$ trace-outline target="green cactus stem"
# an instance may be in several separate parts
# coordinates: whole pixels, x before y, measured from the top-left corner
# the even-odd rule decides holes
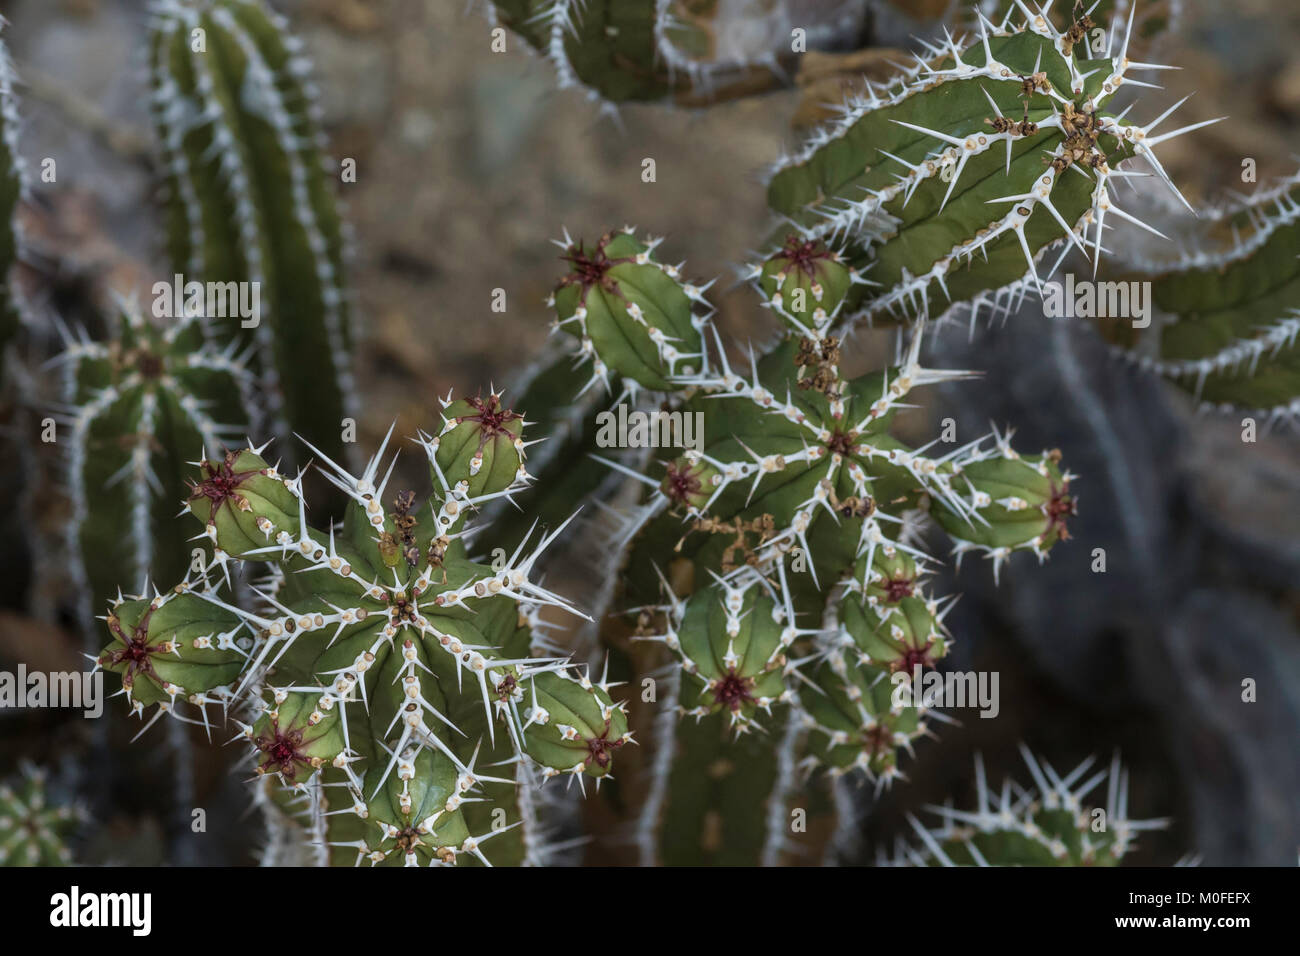
[[[793,25],[800,25],[780,6],[742,11],[748,38],[761,41],[738,47],[721,34],[736,35],[736,12],[725,11],[717,3],[696,3],[689,0],[492,0],[484,6],[490,22],[508,27],[553,66],[559,88],[581,87],[605,111],[613,111],[621,102],[674,100],[699,105],[730,94],[730,90],[745,94],[772,89],[782,82],[781,63],[792,58],[781,51]],[[759,24],[771,26],[766,32],[755,28]],[[761,40],[765,36],[776,38],[775,44]]]
[[[730,717],[723,711],[694,719],[681,715],[688,705],[693,707],[694,690],[678,703],[679,673],[669,673],[661,683],[664,694],[653,735],[656,742],[647,796],[635,825],[636,842],[640,865],[690,865],[771,866],[790,861],[813,840],[804,827],[792,829],[792,811],[803,811],[804,823],[830,813],[830,807],[800,767],[806,735],[798,709],[783,707],[775,714],[766,733],[747,733],[737,739]]]
[[[111,340],[101,343],[64,329],[65,349],[53,362],[62,368],[63,392],[60,416],[68,433],[61,439],[72,511],[67,527],[69,549],[77,569],[76,599],[83,622],[90,630],[91,615],[115,596],[122,581],[137,590],[146,579],[178,580],[192,563],[194,546],[184,527],[174,520],[177,501],[185,496],[188,459],[239,440],[248,424],[252,382],[233,343],[220,349],[205,340],[199,317],[190,315],[162,323],[143,317],[133,303],[119,302]]]
[[[556,326],[579,340],[578,359],[591,362],[592,377],[588,387],[599,381],[607,392],[612,391],[611,376],[616,375],[634,398],[640,386],[655,391],[673,391],[678,377],[700,372],[704,359],[702,331],[711,312],[702,287],[683,281],[680,266],[658,262],[654,254],[662,239],[638,240],[630,226],[617,233],[608,233],[592,246],[572,240],[566,231],[560,244],[570,268],[548,301],[556,310]]]
[[[253,348],[253,363],[276,436],[285,439],[291,428],[337,458],[344,458],[343,418],[351,415],[356,392],[351,370],[350,298],[345,281],[344,233],[332,192],[310,72],[299,41],[287,33],[285,21],[259,0],[157,0],[151,8],[150,46],[154,121],[163,152],[168,186],[169,249],[174,268],[187,282],[238,284],[257,293],[261,316],[211,317],[219,339]]]
[[[1252,411],[1263,416],[1268,424],[1295,420],[1300,414],[1300,257],[1300,174],[1296,174],[1246,199],[1208,212],[1195,232],[1202,248],[1186,252],[1175,262],[1143,264],[1142,271],[1117,270],[1116,279],[1150,282],[1155,318],[1146,330],[1116,326],[1108,331],[1139,366],[1156,372],[1191,392],[1199,404],[1208,409]]]
[[[1040,12],[1020,2],[996,25],[980,15],[978,34],[966,42],[950,38],[918,55],[915,65],[884,86],[869,85],[866,92],[845,105],[843,118],[820,131],[801,150],[776,164],[767,192],[773,210],[792,221],[806,239],[821,239],[834,245],[873,285],[856,293],[831,331],[840,334],[856,323],[934,318],[952,308],[1005,310],[1029,291],[1041,291],[1040,261],[1049,250],[1074,248],[1098,262],[1107,220],[1147,225],[1115,203],[1113,182],[1135,173],[1124,168],[1124,160],[1140,156],[1185,204],[1153,152],[1158,144],[1216,121],[1156,132],[1175,108],[1143,125],[1127,120],[1128,109],[1112,113],[1110,103],[1120,88],[1148,86],[1133,75],[1163,66],[1129,60],[1133,7],[1124,29],[1111,32],[1106,53],[1096,58]]]
[[[1033,778],[1033,785],[1026,788],[1008,779],[999,793],[989,788],[981,758],[976,755],[976,809],[960,810],[950,806],[929,808],[943,821],[937,828],[926,828],[915,816],[909,819],[920,840],[920,847],[899,846],[894,862],[908,865],[959,866],[1118,866],[1131,851],[1143,831],[1164,829],[1168,819],[1133,820],[1128,817],[1128,776],[1116,755],[1109,767],[1091,772],[1095,761],[1090,757],[1065,776],[1058,775],[1047,762],[1034,756],[1022,743],[1021,754]],[[1085,800],[1105,782],[1107,799],[1104,807],[1088,805]]]
[[[27,174],[25,162],[18,149],[19,112],[14,88],[17,81],[7,48],[0,37],[0,357],[2,357],[22,326],[22,318],[26,308],[14,276],[14,267],[20,255],[22,244],[21,226],[16,215],[19,202],[27,193]],[[6,23],[0,17],[0,32]]]

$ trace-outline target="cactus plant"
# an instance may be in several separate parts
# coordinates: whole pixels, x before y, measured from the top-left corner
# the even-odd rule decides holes
[[[854,785],[899,786],[945,713],[923,697],[900,705],[896,693],[945,662],[955,639],[946,622],[954,600],[931,582],[940,531],[958,564],[969,553],[987,557],[996,583],[1020,551],[1042,560],[1069,535],[1077,482],[1057,450],[1017,451],[1009,427],[972,440],[916,440],[899,421],[926,388],[976,374],[927,366],[922,349],[946,316],[1010,308],[1072,253],[1099,262],[1103,230],[1139,217],[1116,207],[1112,187],[1141,156],[1176,194],[1151,148],[1179,132],[1130,122],[1116,100],[1150,64],[1133,62],[1137,20],[1129,4],[1099,57],[1090,32],[1105,6],[1056,17],[1019,2],[976,20],[976,35],[928,47],[912,68],[847,105],[844,117],[774,169],[767,198],[780,220],[747,273],[757,301],[780,322],[777,336],[747,353],[715,327],[709,288],[663,257],[664,241],[628,229],[561,243],[564,268],[549,300],[567,356],[547,355],[516,393],[444,399],[432,428],[413,439],[430,466],[431,496],[396,488],[389,436],[361,469],[350,467],[337,430],[352,392],[341,227],[329,197],[304,64],[282,21],[254,0],[159,0],[149,23],[155,119],[166,157],[170,252],[183,277],[262,288],[268,312],[257,326],[185,310],[162,326],[124,308],[111,343],[68,334],[65,352],[73,547],[86,576],[77,592],[104,614],[108,637],[95,665],[118,676],[134,717],[236,727],[267,828],[264,863],[540,864],[554,859],[550,781],[607,783],[636,736],[650,743],[644,794],[613,782],[644,864],[773,864],[810,852],[791,837],[790,816],[805,814],[821,834],[854,828]],[[1203,399],[1293,409],[1295,320],[1288,317],[1295,201],[1292,182],[1218,221],[1244,228],[1229,252],[1168,267],[1155,279],[1163,321],[1155,367],[1169,375],[1197,373]],[[707,33],[722,5],[500,0],[495,15],[605,101],[681,97],[723,77]],[[1122,771],[1057,773],[1025,751],[1035,789],[1008,785],[994,810],[978,763],[978,811],[941,810],[942,825],[899,853],[907,863],[1115,863],[1127,854],[1134,834],[1163,821],[1129,822]],[[602,576],[572,602],[542,583],[547,558],[587,501],[615,516]],[[263,445],[233,445],[245,425],[289,457],[283,436],[298,429],[319,473],[347,506],[325,516],[304,469],[282,467]],[[863,373],[846,349],[851,333],[876,322],[897,324],[893,358]],[[599,647],[547,637],[556,617],[586,618]],[[1081,802],[1109,779],[1108,829],[1096,831]],[[270,414],[265,433],[242,412],[254,379]],[[657,686],[642,709],[617,685],[646,675]],[[640,418],[628,434],[605,434],[611,403]],[[507,510],[518,504],[541,518],[542,533]],[[1249,381],[1227,374],[1249,360]]]
[[[3,537],[28,553],[26,558],[18,561],[19,568],[29,569],[40,562],[32,557],[39,551],[32,522],[25,520],[26,507],[33,494],[33,454],[22,438],[32,430],[25,406],[31,401],[27,375],[19,360],[25,349],[25,329],[30,320],[30,308],[20,283],[18,267],[24,252],[23,230],[19,212],[20,203],[27,198],[29,189],[27,165],[19,148],[19,130],[21,123],[15,87],[18,81],[5,42],[6,21],[0,16],[0,416],[3,420],[5,458],[19,463],[0,485],[0,509],[6,514]],[[7,606],[20,605],[30,588],[30,572],[10,573],[0,600]]]
[[[84,816],[76,805],[52,800],[47,786],[48,778],[47,771],[25,762],[16,776],[0,784],[0,866],[67,866],[73,861],[67,841]]]
[[[1006,309],[1028,291],[1041,290],[1040,260],[1051,250],[1077,249],[1097,263],[1107,219],[1146,225],[1116,204],[1112,182],[1134,174],[1123,162],[1140,155],[1181,199],[1153,151],[1158,144],[1216,121],[1209,120],[1171,131],[1161,128],[1173,109],[1142,125],[1109,107],[1120,88],[1147,85],[1134,75],[1164,67],[1129,59],[1134,7],[1123,30],[1110,35],[1106,53],[1095,59],[1076,41],[1074,27],[1061,30],[1041,13],[1019,2],[996,24],[979,15],[978,34],[965,42],[951,38],[917,56],[915,64],[883,87],[873,84],[845,105],[843,118],[820,131],[800,150],[775,164],[768,187],[769,205],[810,237],[843,245],[842,254],[874,284],[861,288],[834,329],[843,331],[858,323],[937,317],[952,307]]]
[[[1204,407],[1248,410],[1263,415],[1268,423],[1295,419],[1300,413],[1300,351],[1296,348],[1300,326],[1300,193],[1300,174],[1295,174],[1269,188],[1210,212],[1198,231],[1202,248],[1183,251],[1176,262],[1145,262],[1140,269],[1116,269],[1116,279],[1150,282],[1157,320],[1146,330],[1112,325],[1109,334],[1142,367],[1152,370],[1187,388]]]
[[[168,190],[168,248],[175,269],[186,285],[194,281],[223,292],[228,311],[237,294],[255,315],[210,315],[216,340],[253,347],[252,360],[275,435],[287,439],[291,427],[338,459],[344,458],[343,418],[353,413],[354,387],[351,368],[350,297],[345,283],[344,232],[332,196],[309,65],[282,17],[255,0],[157,0],[151,8],[150,46],[153,116],[162,150]]]
[[[1162,37],[1167,35],[1182,14],[1182,0],[1148,0],[1139,4],[1132,0],[1075,0],[1071,1],[1058,4],[1045,2],[1034,11],[1051,22],[1058,31],[1073,31],[1072,43],[1087,45],[1094,54],[1106,49],[1106,35],[1115,24],[1126,22],[1131,14],[1134,18],[1131,42],[1142,55]],[[1023,12],[1014,0],[983,0],[976,4],[956,6],[951,12],[956,26],[961,29],[976,29],[979,14],[996,23],[1017,12]],[[907,5],[901,0],[899,6]]]
[[[791,26],[800,24],[784,1],[762,10],[729,11],[722,4],[669,0],[493,0],[484,7],[491,23],[506,26],[552,64],[560,87],[582,86],[607,108],[626,101],[656,101],[668,99],[707,102],[732,85],[745,91],[766,89],[779,82],[782,43],[788,46]]]
[[[75,586],[82,622],[89,630],[91,617],[124,584],[138,589],[150,576],[164,580],[179,578],[193,561],[191,537],[174,519],[177,500],[185,494],[186,461],[195,454],[216,451],[239,438],[247,426],[252,381],[232,343],[220,349],[206,341],[197,314],[162,324],[145,318],[133,302],[120,301],[113,320],[116,335],[104,343],[64,328],[65,349],[54,361],[63,371],[63,420],[70,433],[61,439],[72,510],[67,526],[68,547],[78,579]]]
[[[471,515],[482,503],[519,492],[527,482],[518,417],[494,396],[455,404],[440,433],[417,439],[429,462],[434,497],[417,506],[415,491],[392,491],[383,465],[388,439],[357,477],[314,449],[350,505],[342,525],[324,532],[308,527],[301,480],[285,476],[261,456],[263,448],[246,448],[203,462],[186,504],[215,548],[214,573],[201,582],[185,580],[166,593],[113,603],[107,619],[113,638],[98,663],[121,676],[136,713],[157,702],[154,719],[196,705],[207,721],[206,704],[236,699],[248,707],[241,736],[253,750],[257,775],[272,777],[326,819],[324,838],[333,862],[440,864],[464,861],[522,862],[527,838],[513,831],[526,817],[531,774],[601,778],[610,772],[616,752],[632,739],[620,707],[609,698],[609,685],[545,652],[534,632],[539,610],[547,605],[572,612],[573,605],[534,582],[530,569],[559,528],[496,568],[472,562],[464,546]],[[234,561],[270,568],[258,610],[243,610],[220,595],[224,569]]]
[[[1086,776],[1095,763],[1090,757],[1063,776],[1021,744],[1021,754],[1033,778],[1033,785],[1026,788],[1008,778],[998,793],[989,789],[982,759],[976,755],[976,809],[968,811],[949,806],[928,808],[943,821],[938,828],[926,828],[916,817],[909,817],[921,846],[897,845],[893,861],[906,865],[967,866],[1117,866],[1132,849],[1140,832],[1166,828],[1169,820],[1133,820],[1128,818],[1128,776],[1116,755],[1109,766]],[[1107,797],[1105,807],[1090,806],[1083,801],[1105,782]]]
[[[1015,551],[1031,551],[1041,561],[1066,531],[1076,503],[1058,451],[1022,456],[1002,432],[944,451],[910,448],[889,434],[895,417],[921,387],[970,373],[927,369],[919,361],[923,335],[918,328],[892,368],[850,379],[844,375],[838,339],[798,334],[810,327],[789,319],[786,334],[764,356],[749,355],[746,373],[735,371],[705,310],[693,310],[703,288],[655,258],[656,240],[637,240],[627,232],[606,235],[592,249],[565,236],[563,259],[570,265],[553,296],[557,332],[578,338],[577,359],[593,368],[588,384],[632,381],[620,395],[640,387],[660,391],[660,408],[680,439],[688,422],[704,424],[691,448],[661,448],[648,474],[608,461],[643,490],[616,537],[629,545],[622,569],[624,598],[637,605],[634,639],[664,644],[681,666],[667,706],[706,726],[697,733],[663,725],[656,734],[659,753],[715,751],[719,725],[776,738],[778,725],[791,728],[788,748],[738,749],[732,759],[759,792],[793,777],[776,772],[777,763],[827,769],[832,777],[855,770],[882,788],[902,775],[897,754],[929,731],[928,708],[896,706],[891,675],[934,666],[951,644],[942,622],[948,605],[923,592],[927,556],[917,543],[918,530],[930,517],[950,535],[956,556],[981,552],[992,561],[995,576]],[[802,247],[752,272],[765,303],[784,312],[795,288],[833,306],[810,326],[824,333],[852,279],[833,259],[813,260],[837,275],[790,276]],[[721,831],[739,843],[714,850],[714,860],[756,859],[771,842],[764,815],[746,811],[754,826]],[[669,788],[642,819],[675,820],[675,805],[699,807],[699,796]],[[681,850],[664,844],[664,856],[681,859]]]

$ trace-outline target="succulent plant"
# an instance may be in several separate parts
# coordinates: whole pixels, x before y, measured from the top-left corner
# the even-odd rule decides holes
[[[220,349],[205,339],[200,317],[191,314],[165,323],[146,318],[132,302],[121,301],[112,320],[115,334],[107,341],[94,341],[83,331],[64,330],[65,350],[54,360],[63,374],[61,416],[69,433],[61,439],[72,510],[67,526],[68,546],[76,572],[80,615],[85,623],[124,584],[137,589],[149,578],[178,579],[195,560],[188,531],[175,520],[176,503],[185,493],[186,460],[238,440],[247,427],[253,380],[232,343]]]
[[[17,205],[27,190],[25,162],[18,148],[18,131],[20,120],[14,88],[16,79],[7,49],[0,37],[0,290],[0,355],[4,354],[9,344],[15,338],[21,323],[22,303],[12,273],[21,248],[21,229],[16,217]],[[5,22],[0,18],[0,30]]]
[[[927,828],[916,817],[909,818],[921,844],[914,846],[898,843],[893,862],[904,865],[957,866],[1111,866],[1121,864],[1142,832],[1166,828],[1169,820],[1133,820],[1128,817],[1128,776],[1116,755],[1109,767],[1093,771],[1094,757],[1085,760],[1064,776],[1058,774],[1047,761],[1035,756],[1022,744],[1020,750],[1034,782],[1027,788],[1007,778],[1000,791],[990,790],[981,757],[976,756],[976,802],[974,810],[961,810],[948,806],[927,808],[942,820],[939,827]],[[1105,782],[1106,806],[1093,806],[1084,801]]]
[[[72,856],[67,842],[84,815],[76,805],[52,800],[47,786],[48,776],[45,770],[24,762],[18,774],[0,784],[0,866],[65,866],[71,864]]]
[[[1200,247],[1185,242],[1175,261],[1141,263],[1141,269],[1117,269],[1116,279],[1149,282],[1156,316],[1150,328],[1138,329],[1113,323],[1107,331],[1135,362],[1189,389],[1202,406],[1220,409],[1242,409],[1263,415],[1268,423],[1295,420],[1300,413],[1300,265],[1300,174],[1295,174],[1272,186],[1208,212],[1191,235]]]
[[[681,667],[662,706],[676,711],[697,729],[656,722],[656,754],[716,753],[720,727],[741,735],[757,730],[766,740],[742,745],[725,759],[756,793],[791,792],[817,767],[833,778],[855,770],[881,788],[902,776],[898,755],[931,730],[932,708],[896,704],[894,675],[933,667],[951,645],[943,621],[949,603],[926,595],[923,580],[929,561],[917,535],[928,522],[941,526],[954,542],[954,554],[982,553],[992,561],[995,575],[1015,551],[1030,551],[1041,561],[1066,531],[1076,503],[1058,451],[1020,455],[1003,432],[948,449],[936,441],[914,450],[890,434],[894,419],[923,386],[966,376],[969,372],[930,370],[921,364],[922,333],[918,327],[893,367],[850,379],[843,374],[839,340],[799,334],[809,326],[786,320],[787,331],[774,347],[737,372],[704,310],[692,310],[705,288],[654,262],[655,240],[638,241],[626,233],[605,235],[593,250],[565,236],[563,258],[571,267],[554,294],[558,334],[578,331],[577,358],[612,395],[654,388],[672,436],[681,439],[688,423],[701,422],[690,448],[663,441],[645,472],[604,459],[643,490],[613,539],[628,548],[621,567],[622,593],[638,618],[632,639],[664,644]],[[721,824],[704,856],[689,854],[678,826],[704,840],[699,786],[716,795],[729,785],[696,774],[663,791],[666,769],[657,771],[643,821],[643,858],[755,862],[768,853],[776,833],[763,813],[735,807],[753,826]],[[757,292],[769,306],[817,286],[832,308],[809,324],[822,332],[851,279],[848,271],[791,279],[803,246],[752,271]],[[834,260],[813,259],[817,268],[839,269]]]
[[[283,441],[293,429],[340,460],[344,455],[343,418],[352,414],[356,391],[351,369],[350,297],[345,281],[345,232],[334,202],[309,64],[283,18],[258,0],[154,0],[149,37],[153,116],[166,171],[168,247],[173,266],[186,285],[194,281],[223,294],[227,314],[237,297],[252,315],[207,315],[215,341],[249,347],[273,433]]]
[[[1017,451],[1010,428],[920,441],[898,421],[930,387],[976,374],[927,366],[922,351],[946,318],[1010,310],[1073,254],[1099,262],[1104,229],[1146,223],[1114,203],[1113,185],[1140,156],[1181,200],[1151,149],[1183,131],[1130,122],[1118,95],[1140,83],[1132,5],[1098,52],[1093,8],[1062,17],[1016,2],[963,38],[927,47],[914,66],[845,105],[844,116],[774,168],[766,197],[779,219],[746,272],[759,304],[777,319],[778,335],[748,353],[715,327],[709,289],[663,256],[664,241],[624,227],[587,242],[563,235],[563,269],[550,296],[556,341],[515,391],[442,400],[439,421],[413,439],[430,466],[431,495],[395,486],[392,429],[364,467],[353,468],[339,429],[354,391],[342,227],[330,196],[306,65],[280,18],[254,0],[157,1],[149,25],[155,120],[166,158],[170,255],[182,278],[259,288],[267,311],[259,323],[190,308],[157,323],[124,306],[107,343],[67,333],[64,356],[71,544],[86,616],[103,609],[108,636],[96,666],[119,676],[132,715],[238,730],[267,830],[264,863],[545,864],[557,851],[553,778],[601,785],[637,735],[649,744],[642,789],[609,786],[645,864],[775,864],[813,852],[795,833],[853,830],[857,785],[896,786],[946,713],[923,696],[900,704],[897,693],[944,663],[955,640],[945,621],[954,599],[934,592],[935,542],[942,531],[955,558],[984,555],[996,582],[1021,551],[1043,561],[1069,534],[1077,482],[1059,450]],[[1196,380],[1201,400],[1294,412],[1294,181],[1212,221],[1239,228],[1228,251],[1151,271],[1162,322],[1145,336],[1114,335],[1163,374]],[[720,58],[719,5],[664,1],[499,0],[494,15],[604,101],[693,97],[750,61]],[[977,812],[948,811],[898,858],[911,863],[1107,863],[1120,861],[1145,823],[1126,820],[1126,782],[1117,765],[1087,778],[1089,762],[1064,777],[1026,753],[1035,789],[1007,785],[993,810],[980,764]],[[590,501],[607,523],[599,573],[573,602],[542,582],[572,554],[575,510]],[[894,357],[863,373],[848,337],[867,324],[894,325]],[[1102,831],[1081,803],[1105,779],[1112,790]],[[559,614],[588,622],[568,643],[547,635]],[[297,430],[316,465],[301,469],[281,438]],[[346,504],[322,508],[317,479]],[[289,467],[249,440],[270,437]],[[635,677],[655,693],[614,692]]]
[[[1074,249],[1098,263],[1106,221],[1146,225],[1115,202],[1113,182],[1136,174],[1123,164],[1138,156],[1182,199],[1154,153],[1156,145],[1212,123],[1214,119],[1174,130],[1162,128],[1174,108],[1141,125],[1110,106],[1120,88],[1146,85],[1135,75],[1165,67],[1129,59],[1134,7],[1124,28],[1108,34],[1107,50],[1097,57],[1075,36],[1085,14],[1063,30],[1040,12],[1017,2],[998,23],[979,15],[977,34],[965,41],[952,38],[917,55],[915,64],[886,85],[872,84],[843,106],[843,115],[774,167],[768,187],[769,205],[811,239],[829,240],[868,282],[846,306],[835,331],[860,323],[939,318],[951,309],[1004,311],[1030,291],[1041,291],[1041,262]]]
[[[690,0],[492,0],[484,6],[490,21],[510,29],[553,65],[560,88],[583,86],[590,97],[609,109],[622,102],[674,100],[690,104],[707,103],[734,87],[745,93],[766,90],[780,83],[780,64],[791,59],[790,28],[809,25],[796,4],[783,2],[734,10],[723,4]]]
[[[245,705],[241,736],[254,752],[257,775],[269,777],[325,821],[319,825],[333,862],[440,864],[462,860],[523,862],[527,844],[520,825],[534,775],[603,778],[632,734],[607,685],[548,651],[536,617],[544,606],[575,612],[569,602],[536,583],[531,572],[538,555],[561,528],[494,567],[470,561],[465,544],[473,512],[493,498],[513,496],[527,483],[518,416],[491,398],[450,404],[442,431],[418,437],[432,475],[433,497],[418,505],[415,492],[390,490],[391,463],[382,467],[389,439],[356,477],[314,448],[328,478],[350,501],[344,521],[327,531],[309,527],[300,478],[286,476],[252,447],[203,462],[186,505],[214,546],[213,572],[203,582],[184,581],[166,593],[114,603],[107,618],[114,638],[98,661],[119,674],[137,713],[156,702],[158,712],[206,722],[208,703]],[[267,567],[257,610],[244,610],[220,594],[234,562]]]

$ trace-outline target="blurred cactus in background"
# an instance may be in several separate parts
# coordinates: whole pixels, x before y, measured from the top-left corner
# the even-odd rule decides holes
[[[66,841],[85,816],[76,805],[52,801],[47,786],[48,780],[46,771],[25,762],[17,775],[0,784],[0,866],[65,866],[72,863],[72,856]]]
[[[947,806],[927,808],[942,819],[942,826],[930,830],[914,817],[910,819],[921,844],[915,848],[900,842],[894,857],[895,864],[953,866],[1118,866],[1142,831],[1163,829],[1169,820],[1132,820],[1127,817],[1128,777],[1116,756],[1108,768],[1092,772],[1093,758],[1087,759],[1064,777],[1021,745],[1022,755],[1034,782],[1028,789],[1008,778],[998,792],[989,789],[981,757],[976,757],[976,809],[968,811]],[[1106,787],[1106,804],[1100,808],[1083,802],[1104,783]]]
[[[27,190],[27,172],[25,162],[18,148],[18,129],[21,123],[14,89],[16,79],[7,49],[0,38],[0,291],[0,358],[4,355],[17,335],[21,323],[22,307],[19,291],[14,283],[13,268],[19,256],[21,241],[20,226],[16,219],[17,206]],[[0,17],[0,30],[6,26]]]
[[[608,110],[623,102],[673,100],[683,104],[698,105],[769,90],[783,84],[799,53],[858,33],[866,15],[866,0],[778,0],[761,3],[732,3],[716,0],[485,0],[484,8],[491,22],[506,27],[552,64],[560,87],[581,86]]]
[[[178,578],[193,561],[188,532],[175,521],[176,501],[185,494],[186,458],[240,439],[249,423],[252,381],[232,343],[220,351],[205,340],[199,317],[186,316],[161,329],[142,316],[134,303],[120,303],[115,338],[103,343],[67,331],[65,351],[56,359],[64,376],[63,414],[68,432],[62,443],[73,512],[68,523],[68,549],[75,558],[80,614],[86,626],[125,580],[135,590],[149,580]]]

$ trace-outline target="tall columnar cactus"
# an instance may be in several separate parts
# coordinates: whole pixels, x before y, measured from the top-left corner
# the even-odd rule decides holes
[[[1300,415],[1300,209],[1300,173],[1208,215],[1197,231],[1202,247],[1184,252],[1178,261],[1146,264],[1141,272],[1117,268],[1115,279],[1150,282],[1155,314],[1151,327],[1142,330],[1116,326],[1110,331],[1139,364],[1186,386],[1205,406],[1262,412],[1270,421],[1294,419]]]
[[[644,487],[617,538],[630,544],[623,566],[624,598],[638,606],[635,639],[663,643],[681,666],[665,706],[707,726],[697,733],[663,726],[656,734],[657,760],[673,763],[671,754],[715,752],[721,726],[741,735],[756,729],[788,745],[736,751],[732,762],[751,787],[788,794],[793,777],[776,772],[776,765],[826,768],[832,777],[858,770],[882,787],[900,776],[898,753],[929,730],[928,708],[898,705],[894,675],[909,679],[944,656],[951,642],[942,622],[948,604],[925,594],[927,559],[916,534],[930,517],[953,539],[955,555],[978,552],[992,559],[995,575],[1015,551],[1030,551],[1041,561],[1066,530],[1076,504],[1058,451],[1022,456],[1000,432],[957,447],[910,448],[889,433],[899,410],[911,405],[914,389],[970,374],[929,369],[920,364],[921,333],[918,329],[892,368],[850,379],[842,373],[839,340],[823,333],[853,279],[842,263],[808,254],[813,270],[799,272],[803,245],[753,273],[761,296],[786,316],[790,330],[773,349],[734,368],[706,317],[691,308],[703,294],[674,267],[656,265],[654,244],[625,235],[602,238],[595,251],[569,240],[564,257],[570,268],[554,295],[560,333],[578,330],[578,356],[594,368],[592,383],[616,374],[660,393],[657,460],[646,475],[612,461],[610,465]],[[641,832],[684,811],[697,814],[689,832],[701,832],[699,787],[716,795],[722,784],[676,773],[670,788],[658,771]],[[764,856],[773,833],[764,814],[747,813],[757,829],[723,828],[737,844],[712,853],[714,860]],[[797,290],[832,307],[805,325],[786,311]],[[666,843],[658,850],[681,859]]]
[[[951,38],[917,56],[915,65],[884,86],[873,85],[845,105],[842,118],[823,129],[800,150],[776,164],[768,188],[769,203],[777,213],[791,220],[805,238],[831,242],[869,281],[851,299],[835,329],[844,330],[856,323],[937,317],[952,306],[1003,309],[1041,286],[1044,255],[1077,249],[1097,263],[1107,222],[1144,223],[1115,203],[1114,181],[1132,174],[1123,161],[1139,156],[1177,193],[1153,151],[1156,145],[1213,121],[1167,131],[1161,127],[1173,109],[1142,125],[1110,107],[1120,88],[1148,85],[1134,75],[1164,67],[1130,60],[1133,8],[1124,29],[1110,32],[1106,52],[1094,57],[1075,29],[1085,15],[1061,30],[1043,13],[1019,2],[996,24],[979,15],[978,32],[966,42]]]
[[[1094,758],[1088,758],[1063,777],[1021,744],[1021,754],[1033,778],[1033,785],[1026,788],[1008,778],[998,793],[989,788],[981,757],[976,756],[976,805],[974,810],[960,810],[949,806],[928,808],[942,819],[939,828],[927,828],[915,816],[909,819],[921,843],[911,847],[900,841],[893,858],[896,864],[931,866],[1117,866],[1132,849],[1140,832],[1166,828],[1169,820],[1133,820],[1128,818],[1128,776],[1116,755],[1109,767],[1091,772]],[[1084,801],[1105,782],[1107,800],[1104,806],[1090,805]]]
[[[441,431],[417,439],[429,462],[434,495],[420,505],[415,492],[390,488],[392,463],[382,467],[388,440],[356,477],[313,448],[329,479],[350,501],[342,524],[326,531],[309,527],[301,480],[281,473],[252,447],[203,462],[186,505],[216,549],[212,575],[154,596],[113,602],[107,618],[112,638],[98,662],[121,676],[135,712],[152,705],[191,721],[194,704],[208,721],[208,703],[246,705],[240,735],[252,750],[257,773],[278,783],[278,811],[326,847],[333,863],[446,864],[469,860],[516,863],[535,857],[536,781],[561,775],[599,779],[610,773],[617,752],[632,739],[622,709],[609,698],[608,686],[546,650],[549,645],[536,634],[545,606],[574,613],[574,607],[533,580],[533,566],[559,528],[493,567],[470,561],[465,546],[471,515],[489,501],[518,493],[527,485],[519,416],[492,397],[448,404]],[[221,594],[228,564],[235,561],[268,569],[256,610],[241,609]]]
[[[113,320],[115,335],[106,342],[93,341],[83,333],[64,332],[65,350],[54,361],[62,366],[64,427],[57,440],[63,451],[72,509],[67,526],[68,548],[78,572],[74,590],[83,624],[90,629],[92,616],[124,583],[134,590],[150,577],[163,581],[178,579],[193,562],[191,534],[174,519],[177,501],[185,495],[189,460],[239,440],[247,427],[252,381],[232,343],[221,349],[204,340],[200,317],[189,315],[160,323],[143,316],[133,303],[121,302]]]
[[[84,815],[75,804],[51,801],[47,788],[47,773],[31,764],[24,763],[18,774],[0,784],[0,866],[65,866],[73,862],[67,842]]]
[[[309,66],[283,20],[259,0],[157,0],[152,7],[150,43],[154,121],[163,150],[168,189],[168,245],[174,268],[187,281],[226,284],[227,303],[238,293],[260,306],[260,315],[211,316],[220,340],[250,345],[270,418],[279,438],[298,432],[336,458],[344,458],[343,418],[351,413],[354,396],[351,362],[350,302],[345,280],[343,228],[333,198]]]

